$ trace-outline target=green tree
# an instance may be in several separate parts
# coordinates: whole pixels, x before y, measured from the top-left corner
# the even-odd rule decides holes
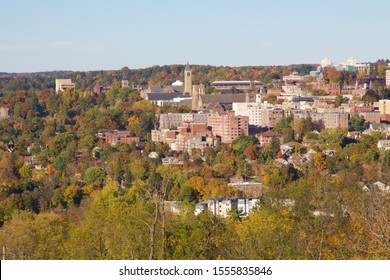
[[[249,135],[247,136],[241,136],[234,140],[231,145],[236,155],[241,155],[247,147],[257,144],[258,142],[257,138],[253,135]]]
[[[103,170],[100,167],[94,166],[85,170],[82,175],[82,179],[88,184],[95,184],[98,186],[102,186],[104,182],[105,178],[105,174]]]
[[[237,170],[241,177],[242,177],[245,181],[247,177],[251,175],[251,172],[252,170],[250,162],[248,163],[244,156],[242,155],[243,156],[239,156],[237,162]]]
[[[216,92],[216,91],[215,87],[209,86],[208,85],[205,89],[205,94],[211,94],[215,92]]]
[[[271,170],[266,175],[264,179],[265,183],[271,187],[280,189],[286,187],[288,183],[290,183],[298,179],[299,175],[298,171],[294,168],[292,164],[287,164],[277,168],[271,168]]]
[[[6,247],[6,259],[17,259],[21,260],[32,259],[34,252],[35,243],[32,234],[32,223],[33,215],[30,213],[21,213],[20,215],[14,216],[12,220],[6,222],[0,231],[0,241],[1,245]]]
[[[340,107],[341,104],[348,102],[349,99],[348,98],[344,98],[342,95],[338,95],[335,100],[334,103],[336,108]]]
[[[74,205],[79,206],[83,195],[82,189],[75,185],[71,185],[65,189],[64,194],[64,200],[67,202],[68,206]]]
[[[286,211],[276,211],[273,209],[266,209],[264,208],[249,215],[248,219],[243,219],[242,222],[237,222],[232,225],[234,228],[234,234],[231,241],[228,243],[239,244],[239,246],[234,246],[232,255],[234,255],[240,259],[294,259],[299,255],[297,248],[296,238],[294,234],[294,225],[293,220]]]
[[[33,234],[35,248],[34,253],[31,259],[51,260],[55,260],[67,258],[67,253],[65,247],[66,242],[68,237],[69,228],[69,224],[66,218],[60,215],[53,213],[41,213],[33,220],[32,227],[32,236]]]
[[[385,183],[390,184],[390,151],[388,150],[386,151],[381,152],[380,160],[381,164],[381,171],[382,177]]]
[[[369,89],[362,98],[362,101],[365,101],[370,103],[373,104],[373,103],[378,101],[379,100],[379,96],[378,95],[374,90],[370,89]]]
[[[349,120],[349,128],[348,126],[349,131],[363,131],[366,129],[366,125],[364,117],[357,114],[353,114]]]
[[[227,236],[228,229],[224,220],[211,214],[211,212],[205,211],[196,216],[194,215],[193,210],[186,212],[175,219],[175,223],[170,232],[168,239],[168,256],[172,259],[192,259],[207,260],[221,258],[225,257],[223,252],[229,247],[222,247],[223,236]]]
[[[147,170],[145,166],[146,163],[140,160],[130,161],[130,169],[131,173],[134,177],[136,180],[140,180],[144,178],[145,175]]]
[[[294,119],[292,114],[291,114],[287,116],[283,116],[274,127],[273,130],[275,131],[282,132],[280,131],[284,128],[288,128],[292,126],[291,125]]]
[[[304,118],[295,119],[293,122],[293,126],[296,137],[294,137],[298,140],[302,140],[303,136],[304,135],[309,132],[313,130],[314,125],[311,118],[310,114],[306,114],[308,115]]]
[[[31,172],[30,168],[26,165],[24,165],[18,170],[19,174],[22,179],[27,179],[31,178],[32,173]]]
[[[270,150],[270,156],[274,159],[275,159],[277,155],[280,150],[280,142],[278,137],[273,136],[271,140],[269,148]]]
[[[148,228],[145,224],[149,224],[152,218],[150,214],[153,210],[150,203],[141,196],[138,186],[134,186],[134,189],[123,191],[119,189],[119,184],[112,180],[108,180],[101,191],[97,191],[93,200],[85,213],[85,218],[72,229],[67,247],[70,259],[96,259],[100,260],[109,259],[148,259]]]
[[[282,134],[285,141],[285,142],[289,142],[294,140],[294,131],[292,128],[294,119],[292,114],[288,115],[290,116],[285,116],[277,123],[273,129],[273,130],[278,132]]]
[[[328,128],[320,132],[318,137],[319,143],[324,145],[328,147],[329,148],[335,148],[343,145],[343,142],[347,134],[347,130],[345,129],[334,129]]]

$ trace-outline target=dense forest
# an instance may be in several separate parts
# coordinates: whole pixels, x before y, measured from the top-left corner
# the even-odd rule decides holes
[[[317,134],[312,132],[313,126],[310,117],[295,121],[291,118],[283,118],[274,129],[284,135],[286,141],[317,140],[317,144],[304,148],[296,144],[293,153],[300,157],[310,150],[316,151],[309,163],[298,168],[291,164],[283,165],[274,160],[280,158],[280,143],[275,138],[269,146],[260,149],[256,138],[252,136],[240,137],[230,145],[220,145],[207,149],[203,157],[195,149],[191,156],[186,153],[176,155],[183,161],[183,165],[162,165],[162,158],[173,155],[168,146],[150,141],[150,130],[154,128],[157,112],[187,112],[189,108],[158,107],[141,98],[138,92],[119,86],[124,74],[132,84],[146,85],[169,84],[182,77],[183,65],[172,65],[138,70],[123,68],[119,71],[57,72],[26,74],[2,74],[0,78],[0,107],[10,108],[10,119],[0,120],[0,246],[5,246],[7,259],[390,259],[390,206],[388,193],[370,187],[376,180],[390,185],[390,151],[379,151],[376,142],[386,136],[380,133],[365,135],[357,140],[347,139],[347,131],[326,129]],[[194,214],[195,203],[218,197],[244,197],[243,193],[228,185],[230,178],[247,178],[262,183],[267,190],[252,214],[245,218],[239,211],[233,211],[226,220],[204,212],[198,215]],[[266,84],[294,71],[306,74],[316,66],[310,65],[251,67],[227,67],[193,66],[194,81],[205,84],[214,80],[245,79],[261,80]],[[142,145],[110,145],[98,138],[97,132],[126,128],[143,141]],[[56,78],[72,78],[76,85],[76,90],[67,90],[60,94],[54,92]],[[96,95],[91,92],[96,81],[112,84],[109,92]],[[184,201],[180,214],[172,213],[164,201]],[[320,152],[324,149],[333,149],[337,152],[331,157]],[[155,151],[159,156],[153,159],[147,155]]]

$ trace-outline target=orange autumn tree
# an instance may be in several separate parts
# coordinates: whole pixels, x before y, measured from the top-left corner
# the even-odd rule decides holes
[[[198,201],[202,201],[214,198],[223,197],[238,197],[238,190],[235,188],[229,187],[226,181],[222,179],[216,178],[211,178],[207,184],[203,177],[197,176],[192,176],[186,183],[187,186],[192,189],[196,192],[196,197]]]

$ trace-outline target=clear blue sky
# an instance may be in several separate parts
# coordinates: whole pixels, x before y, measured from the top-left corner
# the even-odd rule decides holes
[[[333,0],[315,1],[297,0],[293,1],[231,0],[163,0],[159,1],[143,0],[71,0],[67,1],[53,0],[14,0],[10,1],[0,0],[1,13],[0,22],[0,72],[27,72],[57,70],[102,70],[119,69],[124,66],[131,68],[142,68],[156,65],[192,63],[199,64],[238,66],[243,65],[285,65],[297,63],[319,63],[322,58],[327,57],[335,61],[344,61],[352,55],[358,62],[375,61],[379,58],[390,58],[390,0],[353,1]]]

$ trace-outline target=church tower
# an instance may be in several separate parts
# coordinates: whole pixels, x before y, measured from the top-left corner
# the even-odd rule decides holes
[[[126,88],[129,87],[129,81],[125,75],[124,75],[121,82],[122,82],[122,88]]]
[[[197,110],[201,109],[200,100],[201,97],[199,96],[206,94],[204,93],[205,89],[205,86],[202,84],[198,85],[194,85],[192,89],[192,110]]]
[[[189,64],[188,61],[185,67],[184,74],[184,92],[186,92],[192,95],[192,80],[191,69]]]

